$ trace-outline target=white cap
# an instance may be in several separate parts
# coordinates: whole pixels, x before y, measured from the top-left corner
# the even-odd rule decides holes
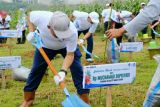
[[[80,12],[81,11],[75,10],[74,10],[72,14],[74,17],[78,16]]]
[[[95,12],[91,12],[89,15],[89,16],[91,19],[93,23],[99,23],[99,14]]]
[[[146,4],[143,2],[142,1],[141,6]]]
[[[107,2],[106,7],[109,7],[111,5],[108,3]]]
[[[117,19],[118,18],[114,15],[111,15],[111,20],[115,21],[113,22],[118,22]]]
[[[68,16],[64,13],[59,11],[55,11],[57,12],[53,12],[53,14],[49,22],[49,27],[50,25],[51,29],[53,29],[57,37],[62,39],[63,38],[68,38],[73,35],[73,32],[70,28],[70,20]]]
[[[90,15],[86,12],[85,12],[74,10],[73,12],[73,16],[77,18],[86,17],[88,17]]]

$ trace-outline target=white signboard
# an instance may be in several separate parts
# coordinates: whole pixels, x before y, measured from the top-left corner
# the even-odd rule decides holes
[[[1,37],[8,38],[20,38],[22,36],[22,32],[21,32],[17,30],[0,30],[0,39]]]
[[[114,85],[127,84],[131,83],[135,80],[136,74],[136,62],[130,62],[128,63],[120,63],[110,64],[98,65],[86,66],[84,67],[83,82],[83,88],[86,89],[98,87],[109,86]]]
[[[19,56],[8,56],[4,57],[0,57],[0,69],[8,69],[17,68],[21,66],[21,57]]]
[[[120,51],[123,52],[139,52],[143,50],[143,42],[129,42],[125,43],[121,43],[120,46]]]

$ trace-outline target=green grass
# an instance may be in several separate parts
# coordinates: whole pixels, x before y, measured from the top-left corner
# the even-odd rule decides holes
[[[113,107],[142,107],[143,102],[150,83],[150,82],[155,71],[157,66],[157,64],[155,60],[150,60],[149,57],[147,49],[148,45],[146,43],[142,52],[134,53],[133,54],[133,58],[132,60],[128,59],[130,54],[126,53],[121,53],[121,62],[133,61],[137,62],[137,71],[135,83],[131,84],[117,86],[113,86],[112,89]],[[60,88],[56,86],[53,80],[53,76],[51,72],[49,70],[49,75],[47,80],[43,80],[40,85],[37,91],[36,96],[36,98],[33,107],[61,107],[61,103],[65,98],[65,96]],[[25,84],[25,82],[21,82],[12,80],[11,77],[12,72],[9,70],[6,71],[7,79],[7,85],[6,89],[0,90],[0,107],[18,107],[21,103],[23,99],[23,88]],[[22,58],[22,65],[26,67],[31,68],[33,60],[33,57],[34,47],[29,44],[28,42],[25,44],[20,45],[16,45],[16,40],[8,40],[8,44],[11,43],[13,47],[12,51],[12,55],[20,55]],[[92,107],[105,107],[106,101],[106,93],[107,87],[103,87],[100,92],[100,88],[91,89],[90,98]],[[105,48],[105,42],[102,42],[101,39],[102,34],[98,33],[94,38],[95,42],[94,43],[94,52],[95,54],[100,56],[102,60],[96,61],[92,64],[101,64],[107,61],[102,61],[103,57]],[[70,73],[67,76],[66,81],[67,87],[71,93],[76,92],[75,88],[72,81]],[[57,70],[59,70],[63,61],[61,57],[57,57],[56,60],[52,61]],[[9,52],[7,48],[5,46],[4,48],[0,47],[0,56],[8,56]],[[85,59],[85,55],[83,52],[82,63],[83,65],[87,65],[89,64],[85,62],[84,57]],[[0,84],[1,86],[1,82],[0,80]]]

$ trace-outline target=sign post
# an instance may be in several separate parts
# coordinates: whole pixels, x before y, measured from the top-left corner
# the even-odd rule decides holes
[[[0,30],[0,38],[19,38],[23,35],[22,34],[20,31],[16,30]]]
[[[135,80],[136,74],[136,62],[129,62],[127,63],[116,63],[112,64],[96,65],[86,66],[84,67],[83,82],[83,88],[86,89],[94,88],[98,87],[102,87],[107,86],[106,104],[106,107],[112,107],[112,103],[111,86],[126,84],[134,83],[132,82]]]
[[[127,84],[131,83],[135,80],[136,74],[136,62],[130,62],[126,63],[119,63],[109,64],[99,65],[85,66],[84,69],[83,87],[84,89],[88,89],[97,87],[112,86],[116,85]]]
[[[22,33],[20,31],[16,30],[0,30],[0,38],[10,38],[10,39],[14,38],[18,38],[22,36]],[[5,69],[1,69],[2,66],[0,66],[0,70],[2,78],[2,88],[4,89],[6,87],[5,74]],[[9,54],[11,57],[12,53],[12,46],[13,48],[12,44],[12,40],[10,40],[10,44],[9,45],[5,44],[0,44],[0,47],[7,47],[9,50]],[[2,63],[2,59],[4,61],[3,59],[5,59],[1,57],[0,59],[0,63]]]
[[[135,52],[139,52],[143,50],[143,42],[128,42],[124,43],[121,43],[120,46],[120,52],[126,52],[124,53],[129,52],[129,58],[131,62],[132,58],[132,53]]]
[[[5,57],[0,57],[0,70],[2,78],[2,87],[1,85],[2,89],[5,89],[6,85],[5,74],[5,70],[8,69],[17,68],[21,66],[21,57],[19,56],[9,56]]]

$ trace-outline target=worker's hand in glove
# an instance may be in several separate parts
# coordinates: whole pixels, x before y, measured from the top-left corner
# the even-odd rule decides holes
[[[34,42],[34,32],[30,32],[27,36],[27,40],[31,43]]]
[[[65,80],[64,79],[66,74],[65,72],[60,70],[61,71],[57,74],[59,75],[55,75],[54,78],[56,85],[57,85],[61,84],[59,83]]]
[[[85,40],[83,39],[79,39],[78,41],[78,45],[81,45],[79,46],[84,45]]]

